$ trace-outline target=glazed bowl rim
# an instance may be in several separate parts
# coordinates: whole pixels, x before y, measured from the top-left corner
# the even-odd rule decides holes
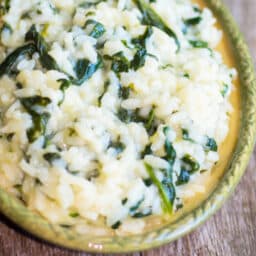
[[[121,253],[139,251],[157,247],[168,243],[177,239],[193,230],[204,222],[219,209],[231,194],[240,180],[245,170],[254,147],[256,131],[256,99],[256,84],[254,72],[254,66],[247,46],[232,16],[222,1],[223,0],[206,0],[207,4],[219,19],[225,31],[229,37],[238,66],[241,88],[242,108],[241,125],[239,139],[229,165],[226,168],[225,174],[214,190],[203,203],[185,215],[173,222],[139,235],[133,235],[125,237],[97,237],[83,236],[75,234],[67,229],[49,223],[41,217],[28,210],[21,202],[0,188],[0,211],[13,222],[28,232],[39,238],[60,246],[76,250],[80,250],[89,252],[110,253]]]

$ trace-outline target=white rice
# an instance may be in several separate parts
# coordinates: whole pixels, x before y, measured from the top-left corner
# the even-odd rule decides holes
[[[9,6],[2,6],[0,52],[0,62],[17,48],[28,44],[25,40],[25,35],[34,24],[49,46],[48,54],[58,64],[58,69],[43,67],[38,50],[30,56],[19,58],[13,74],[8,70],[0,76],[0,186],[23,200],[28,208],[40,214],[52,223],[74,226],[79,233],[87,233],[87,224],[98,226],[97,234],[105,234],[101,225],[120,230],[125,233],[140,233],[144,229],[146,218],[137,218],[141,214],[164,215],[162,197],[156,184],[149,181],[149,174],[145,164],[150,165],[160,183],[165,179],[165,171],[172,168],[172,184],[176,191],[176,196],[171,203],[173,208],[171,215],[180,208],[183,199],[205,192],[204,179],[219,158],[217,147],[207,148],[208,139],[220,146],[226,137],[229,130],[229,115],[232,110],[229,97],[236,71],[227,67],[223,62],[222,57],[215,49],[221,39],[222,33],[214,25],[216,21],[211,11],[206,8],[200,11],[190,0],[157,0],[150,4],[177,36],[180,46],[180,50],[174,39],[155,26],[152,27],[152,34],[145,41],[144,49],[148,53],[139,68],[132,68],[132,64],[126,71],[114,72],[112,67],[114,54],[121,52],[128,63],[132,63],[138,47],[132,39],[140,37],[151,26],[141,25],[142,14],[135,2],[128,0],[109,0],[86,6],[87,1],[77,0],[11,0]],[[92,65],[97,63],[100,54],[103,63],[91,77],[78,86],[74,82],[63,92],[60,88],[63,79],[75,78],[77,74],[74,68],[78,59],[85,59]],[[50,116],[45,132],[41,132],[34,140],[29,139],[29,131],[37,126],[32,112],[41,117],[46,111]],[[35,96],[45,97],[50,101],[43,106],[38,106],[31,112],[24,105],[23,100]],[[84,26],[89,19],[98,22],[106,29],[97,39],[91,33],[95,24]],[[169,162],[165,143],[171,144],[176,153],[174,164]],[[120,117],[120,109],[137,115],[137,120],[133,119],[126,122]],[[184,167],[190,175],[190,181],[178,186],[181,171]],[[194,174],[184,158],[187,154],[200,166]],[[141,155],[147,146],[152,150],[149,154]],[[147,122],[153,112],[153,124]],[[129,89],[129,95],[121,97],[120,92],[126,93]],[[152,126],[152,133],[147,130],[147,125]],[[203,45],[195,47],[196,42]],[[49,141],[45,143],[47,136]]]

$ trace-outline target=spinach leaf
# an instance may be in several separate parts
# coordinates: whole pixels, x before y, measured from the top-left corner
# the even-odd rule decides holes
[[[161,183],[164,191],[165,191],[165,193],[168,199],[172,206],[173,206],[174,201],[176,197],[176,193],[175,188],[172,182],[171,182],[167,180],[163,180]]]
[[[128,110],[121,107],[120,107],[117,113],[117,116],[122,122],[127,123],[134,122],[139,123],[143,123],[144,126],[150,136],[153,135],[157,128],[157,127],[155,124],[155,113],[154,108],[152,108],[148,116],[149,117],[144,117],[140,116],[139,109],[133,110]]]
[[[130,207],[130,213],[132,214],[139,209],[139,208],[145,199],[143,196],[135,205]]]
[[[100,3],[102,2],[106,2],[106,0],[99,0],[97,1],[85,1],[79,4],[79,7],[87,9],[91,7],[96,6]]]
[[[182,76],[189,79],[190,79],[190,75],[187,73],[186,73]]]
[[[71,81],[66,79],[58,79],[60,80],[56,80],[61,83],[60,88],[61,91],[65,92],[65,90],[69,88],[71,85]]]
[[[163,133],[164,133],[166,137],[164,145],[164,147],[166,154],[164,158],[169,164],[168,168],[166,169],[162,169],[161,171],[163,172],[164,176],[164,178],[161,183],[165,192],[166,196],[169,200],[171,203],[171,205],[173,205],[176,195],[175,188],[173,184],[173,167],[176,157],[176,152],[172,144],[167,137],[170,130],[170,127],[167,126],[163,128]]]
[[[40,56],[40,61],[43,67],[49,70],[57,70],[61,72],[66,74],[63,70],[60,69],[56,61],[48,54],[49,46],[44,39],[37,31],[35,25],[32,25],[30,29],[26,34],[25,36],[25,40],[33,42]],[[98,61],[95,63],[91,63],[86,59],[78,59],[75,64],[74,69],[74,70],[76,74],[76,78],[73,77],[67,74],[69,78],[71,83],[65,82],[63,86],[66,88],[72,83],[76,85],[80,85],[90,78],[91,78],[93,74],[97,71],[100,66],[101,68],[101,62],[102,64],[101,58],[98,58]]]
[[[76,175],[80,173],[80,171],[78,170],[73,170],[75,171],[71,170],[68,170],[69,173],[73,175]]]
[[[4,0],[4,1],[5,8],[8,12],[10,8],[10,1],[12,0]]]
[[[161,68],[159,69],[165,70],[171,68],[173,68],[173,65],[171,64],[167,64],[159,67]]]
[[[36,96],[21,98],[20,97],[20,101],[23,106],[29,113],[33,113],[38,112],[38,108],[41,107],[46,107],[49,103],[50,105],[51,101],[48,97],[44,97],[36,95]]]
[[[171,169],[172,169],[172,167],[175,161],[176,157],[176,152],[172,144],[168,139],[167,137],[165,141],[164,148],[166,153],[165,160],[167,160],[169,164]],[[164,131],[165,136],[167,136],[169,131],[170,131],[170,126],[169,128],[168,126],[163,128],[163,133]]]
[[[163,177],[164,177],[162,181],[163,182],[168,183],[172,183],[173,181],[173,176],[172,178],[173,174],[173,166],[171,165],[169,165],[169,167],[165,169],[161,169],[159,170],[163,173]]]
[[[191,18],[184,20],[184,23],[188,26],[192,26],[197,25],[201,22],[202,18],[200,16],[196,16],[198,17]]]
[[[159,181],[151,165],[145,164],[145,167],[147,171],[149,176],[157,188],[163,204],[163,210],[169,213],[172,213],[173,209],[173,204],[175,197],[175,189],[172,183],[168,183],[164,180],[163,182]]]
[[[40,61],[43,67],[49,70],[57,70],[61,72],[62,72],[53,57],[48,54],[49,46],[44,39],[37,31],[35,25],[32,25],[28,32],[27,32],[25,36],[25,40],[26,42],[30,41],[34,43],[34,45],[35,45],[40,57]]]
[[[61,83],[60,85],[60,89],[62,92],[63,93],[62,98],[58,103],[59,106],[62,104],[65,99],[65,92],[71,85],[72,84],[70,80],[64,79],[60,79],[56,81]]]
[[[104,88],[102,94],[99,96],[98,101],[98,105],[101,106],[101,102],[103,97],[107,91],[110,84],[110,82],[108,79],[104,84]]]
[[[200,165],[199,164],[191,155],[187,154],[183,156],[182,159],[182,160],[189,168],[188,172],[191,174],[199,170],[200,169]]]
[[[95,11],[89,11],[84,15],[87,17],[92,16],[96,14]]]
[[[128,199],[127,198],[123,198],[125,199],[122,199],[121,203],[122,201],[122,205],[125,205],[127,203]]]
[[[70,212],[69,215],[70,217],[75,218],[79,217],[80,216],[78,212]]]
[[[43,148],[45,149],[46,148],[51,144],[51,140],[53,139],[56,134],[57,133],[50,133],[52,134],[45,135],[44,140]]]
[[[143,218],[148,216],[152,214],[152,210],[150,208],[139,212],[134,213],[131,217],[134,218]]]
[[[22,89],[23,87],[22,83],[18,82],[16,84],[16,88],[18,89]]]
[[[56,160],[60,159],[61,157],[59,153],[55,152],[48,152],[50,153],[45,153],[43,156],[43,158],[51,164]]]
[[[208,43],[204,41],[196,40],[198,41],[190,40],[189,41],[189,42],[191,45],[192,46],[195,48],[208,48]]]
[[[157,128],[154,108],[152,108],[147,117],[141,116],[139,112],[139,109],[132,110],[128,110],[121,107],[120,107],[117,113],[117,117],[123,122],[126,123],[134,122],[139,123],[143,123],[144,126],[147,131],[147,133],[151,136],[154,134]]]
[[[120,222],[122,221],[118,221],[112,225],[111,228],[114,229],[114,230],[119,228],[122,223]]]
[[[105,55],[104,58],[112,61],[112,64],[111,69],[116,73],[124,72],[128,72],[131,67],[135,70],[139,69],[140,67],[144,66],[145,62],[145,59],[148,54],[146,48],[146,40],[151,36],[153,32],[151,27],[147,27],[146,31],[141,35],[137,38],[132,39],[132,42],[137,50],[134,56],[132,61],[130,63],[124,55],[122,51],[115,54],[111,56]]]
[[[163,128],[163,132],[165,136],[168,136],[168,134],[171,130],[172,129],[168,126],[166,126]]]
[[[129,210],[131,215],[133,215],[139,208],[145,199],[144,196],[133,206],[131,206]]]
[[[60,13],[60,9],[53,5],[54,4],[49,3],[49,6],[52,11],[53,14],[59,14]]]
[[[229,86],[227,84],[223,84],[223,87],[221,91],[221,94],[224,98],[226,96],[229,90]]]
[[[134,44],[137,49],[137,50],[132,61],[131,62],[131,68],[133,68],[135,70],[139,69],[140,67],[144,66],[145,62],[145,59],[147,55],[146,44],[147,38],[148,40],[151,36],[153,32],[152,27],[147,27],[144,33],[137,38],[132,39],[132,43]]]
[[[96,47],[96,51],[97,50],[103,49],[104,46],[107,41],[108,40],[103,40],[105,41],[98,41],[95,47]]]
[[[21,19],[31,19],[31,14],[30,10],[25,12],[21,15]]]
[[[146,47],[146,43],[147,39],[149,39],[153,33],[152,27],[150,26],[148,26],[143,34],[137,37],[138,38],[133,38],[131,41],[135,46],[139,48],[140,47],[144,48]]]
[[[217,144],[215,140],[215,139],[208,137],[207,136],[207,141],[205,147],[206,150],[209,151],[213,151],[217,152],[218,148]]]
[[[154,124],[155,124],[155,110],[153,107],[150,111],[150,112],[146,121],[145,122],[145,128],[147,131],[147,132],[150,136],[154,134],[157,128]]]
[[[130,71],[129,70],[130,64],[128,60],[124,55],[122,51],[120,51],[111,56],[107,55],[104,56],[105,59],[110,60],[112,61],[111,68],[115,73],[126,72]]]
[[[186,169],[182,168],[179,175],[177,180],[176,183],[177,187],[178,185],[182,185],[188,183],[190,179],[190,175],[188,171]]]
[[[139,111],[141,110],[138,108],[134,110],[130,110],[128,111],[130,114],[130,122],[143,123],[145,127],[145,122],[148,120],[146,119],[148,118],[144,117],[141,116]]]
[[[47,113],[38,114],[34,112],[32,113],[31,113],[33,124],[33,125],[27,132],[27,136],[30,143],[34,142],[36,140],[41,136],[44,136],[46,131],[46,127],[50,117],[50,114],[46,112]]]
[[[103,24],[92,19],[88,19],[90,20],[87,20],[84,26],[85,30],[89,25],[94,25],[90,33],[89,32],[89,36],[90,36],[96,39],[100,38],[106,31],[103,25]]]
[[[126,146],[124,146],[126,145],[119,140],[121,139],[116,140],[118,141],[111,141],[108,147],[109,148],[114,148],[117,154],[119,154],[123,152]]]
[[[133,60],[131,62],[131,68],[135,69],[133,70],[138,70],[140,67],[144,66],[146,59],[145,61],[147,54],[147,52],[145,48],[139,48],[135,54]]]
[[[10,0],[2,0],[0,4],[0,14],[3,15],[7,13],[8,13],[8,12],[10,8]]]
[[[199,7],[195,5],[194,7],[193,5],[193,10],[198,13],[202,13],[202,11]]]
[[[187,129],[182,129],[182,138],[185,140],[189,140],[190,138],[189,137],[189,133]]]
[[[121,85],[120,86],[118,92],[118,97],[124,100],[129,98],[130,92],[131,91],[130,87],[125,87]]]
[[[98,61],[95,63],[90,63],[89,60],[85,59],[81,59],[77,60],[75,66],[74,65],[74,70],[76,74],[76,78],[72,78],[71,81],[73,84],[80,85],[84,83],[85,81],[90,79],[93,75],[102,65],[102,61],[100,57],[98,57]]]
[[[143,158],[147,155],[149,155],[153,153],[151,149],[151,144],[147,145],[141,153],[141,158]]]
[[[11,142],[15,134],[16,133],[9,133],[5,135],[7,136],[6,137],[7,141]]]
[[[142,14],[142,24],[156,27],[164,32],[169,36],[174,39],[175,42],[177,46],[177,51],[181,50],[180,49],[180,43],[176,35],[172,29],[168,27],[159,15],[152,9],[150,5],[143,0],[134,0],[135,3],[138,7]]]
[[[131,122],[131,116],[129,111],[121,107],[120,107],[117,113],[117,116],[122,122],[127,123]]]
[[[31,116],[32,118],[33,124],[31,128],[27,130],[27,136],[31,144],[33,142],[41,136],[45,135],[46,130],[46,126],[49,120],[50,116],[51,115],[47,112],[42,113],[38,112],[38,108],[41,107],[46,107],[51,101],[49,98],[45,97],[37,96],[35,96],[31,97],[21,98],[20,101],[23,106]]]
[[[188,27],[194,26],[199,24],[201,22],[202,18],[199,16],[196,17],[187,19],[184,20],[184,25],[182,29],[183,34],[187,34],[188,30]]]
[[[187,129],[182,128],[182,136],[183,140],[190,141],[190,142],[194,142],[194,140],[190,138],[189,133]]]
[[[0,76],[1,78],[4,74],[8,75],[15,71],[15,68],[19,61],[26,57],[27,55],[31,57],[36,51],[34,44],[29,43],[29,44],[22,46],[18,48],[8,55],[5,60],[1,63],[0,68]]]
[[[49,153],[45,153],[43,156],[43,157],[49,164],[53,164],[54,161],[60,159],[61,157],[59,153],[55,152],[47,152]]]
[[[143,181],[146,187],[147,186],[148,187],[152,185],[153,184],[153,180],[152,182],[151,178],[145,178],[147,179],[143,179]]]
[[[122,44],[127,48],[131,50],[134,49],[134,46],[130,44],[125,40],[121,40]]]

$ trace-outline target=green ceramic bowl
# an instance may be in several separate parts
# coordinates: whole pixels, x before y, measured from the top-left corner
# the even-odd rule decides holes
[[[254,75],[254,67],[246,45],[231,15],[224,5],[221,0],[204,0],[219,19],[229,38],[234,51],[240,77],[242,105],[241,113],[242,113],[239,139],[229,165],[226,167],[225,174],[220,181],[215,189],[200,206],[174,222],[168,223],[163,227],[154,229],[144,234],[125,237],[94,237],[90,234],[82,236],[64,228],[50,224],[46,220],[30,211],[23,206],[21,202],[0,189],[0,211],[15,223],[27,231],[38,237],[58,245],[78,250],[83,250],[93,252],[127,252],[143,250],[159,246],[170,242],[186,234],[194,229],[202,223],[219,209],[224,202],[230,195],[239,181],[245,170],[251,154],[254,145],[256,130],[256,83]]]

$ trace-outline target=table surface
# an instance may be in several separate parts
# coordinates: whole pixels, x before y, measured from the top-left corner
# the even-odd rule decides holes
[[[256,174],[255,170],[256,164],[256,150],[255,150],[246,173],[229,201],[211,218],[200,228],[177,241],[163,247],[145,252],[131,254],[131,256],[170,256],[174,255],[181,256],[216,256],[251,256],[256,255]],[[25,234],[11,223],[7,219],[0,215],[0,256],[32,256],[36,255],[53,256],[65,256],[69,255],[74,256],[88,256],[92,254],[79,253],[55,247],[39,241]],[[241,29],[244,34],[256,64],[256,28],[255,24],[256,18],[256,8],[254,0],[224,0],[230,8]]]

